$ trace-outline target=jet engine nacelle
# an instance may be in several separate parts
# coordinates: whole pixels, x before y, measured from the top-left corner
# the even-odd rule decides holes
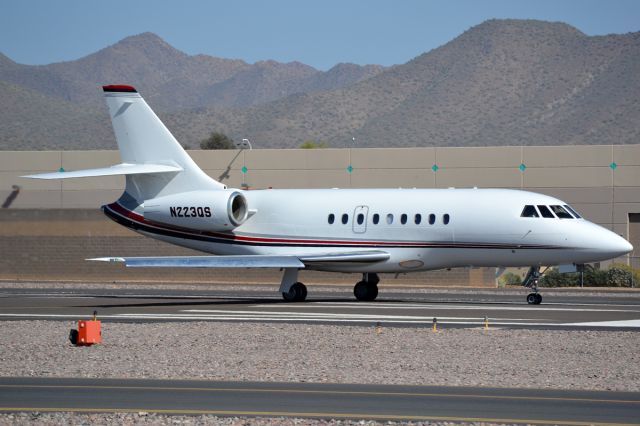
[[[245,222],[248,216],[248,207],[246,199],[242,193],[236,190],[217,190],[213,191],[194,191],[160,197],[144,201],[144,217],[151,221],[204,231],[225,231],[233,229]]]

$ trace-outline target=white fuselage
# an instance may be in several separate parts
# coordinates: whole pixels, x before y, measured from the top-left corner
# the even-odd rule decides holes
[[[405,272],[469,266],[494,266],[498,267],[571,264],[580,264],[614,258],[629,252],[631,246],[626,240],[606,229],[583,219],[567,219],[535,217],[520,217],[525,205],[567,205],[562,200],[526,191],[499,189],[306,189],[302,190],[256,190],[243,192],[249,207],[255,214],[230,233],[208,233],[200,231],[161,232],[153,225],[137,228],[138,232],[175,244],[218,255],[309,255],[379,249],[391,254],[388,260],[369,264],[328,263],[313,265],[315,269],[343,272]],[[127,206],[128,210],[144,215],[143,206]]]

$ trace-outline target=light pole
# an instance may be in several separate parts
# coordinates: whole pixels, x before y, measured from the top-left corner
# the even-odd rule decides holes
[[[237,149],[242,150],[247,149],[252,150],[252,146],[248,138],[243,138],[241,142],[235,142],[234,140],[234,144]]]

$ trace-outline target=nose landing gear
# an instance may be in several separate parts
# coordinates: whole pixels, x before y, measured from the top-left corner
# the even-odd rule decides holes
[[[542,300],[542,296],[538,293],[538,282],[541,275],[540,270],[540,266],[532,266],[529,270],[523,281],[522,285],[526,288],[532,289],[532,292],[527,295],[526,299],[528,304],[533,305],[537,305],[541,304]]]

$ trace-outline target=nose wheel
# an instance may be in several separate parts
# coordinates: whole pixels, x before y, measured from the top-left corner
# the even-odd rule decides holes
[[[533,305],[539,305],[542,301],[542,296],[538,293],[531,293],[529,294],[528,294],[526,299],[528,304]]]

